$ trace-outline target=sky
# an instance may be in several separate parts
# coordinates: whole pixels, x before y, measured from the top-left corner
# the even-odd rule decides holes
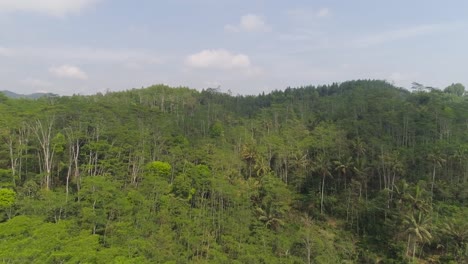
[[[236,94],[257,94],[287,87],[328,84],[356,79],[382,79],[401,87],[410,88],[413,81],[441,89],[457,81],[468,86],[468,0],[417,0],[409,1],[343,0],[315,1],[305,0],[137,0],[0,0],[0,90],[8,90],[19,93],[50,92],[62,95],[85,94],[145,87],[154,84],[165,84],[176,87],[183,86],[197,89],[216,88]]]

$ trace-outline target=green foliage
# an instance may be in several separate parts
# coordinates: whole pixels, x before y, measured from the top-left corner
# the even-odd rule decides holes
[[[171,166],[169,163],[160,161],[155,161],[147,164],[147,169],[150,174],[156,176],[156,177],[167,178],[170,176],[171,172]]]
[[[454,84],[452,84],[444,89],[445,94],[446,93],[453,94],[459,96],[463,96],[465,92],[465,88],[462,84],[458,83]]]
[[[2,188],[0,188],[0,212],[4,211],[8,211],[15,203],[16,197],[16,192],[10,189]],[[11,217],[8,213],[9,217]]]
[[[0,208],[7,208],[11,207],[14,203],[15,202],[16,194],[13,190],[4,188],[1,188],[0,191]]]
[[[13,182],[12,178],[13,178],[11,170],[4,169],[0,169],[0,188],[11,187],[13,187]]]
[[[415,91],[409,92],[382,81],[358,80],[338,84],[292,88],[254,96],[232,96],[215,89],[200,92],[186,88],[175,89],[162,85],[97,95],[48,98],[29,100],[0,98],[0,260],[6,263],[363,263],[466,263],[468,259],[467,243],[468,155],[466,121],[468,117],[468,101],[463,85],[453,84],[442,91],[415,83]]]
[[[192,186],[191,182],[188,176],[184,174],[179,174],[181,175],[176,176],[172,185],[172,192],[177,196],[183,199],[190,200],[195,192],[195,190]]]
[[[224,129],[222,123],[218,121],[217,121],[211,126],[210,131],[210,136],[214,138],[217,138],[223,136],[224,133]]]
[[[2,104],[7,102],[9,100],[7,96],[2,92],[0,92],[0,103],[2,103]]]

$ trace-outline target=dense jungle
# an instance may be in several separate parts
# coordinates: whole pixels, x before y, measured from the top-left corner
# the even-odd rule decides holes
[[[8,263],[468,263],[468,97],[462,84],[455,84],[439,89],[414,82],[411,92],[381,80],[357,80],[327,85],[290,88],[254,95],[236,95],[212,87],[201,91],[183,87],[173,88],[163,85],[95,95],[49,96],[36,99],[14,99],[0,94],[0,262]]]

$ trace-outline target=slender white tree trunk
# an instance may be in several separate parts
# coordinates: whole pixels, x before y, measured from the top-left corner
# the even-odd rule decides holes
[[[324,204],[323,206],[324,200],[324,193],[325,177],[327,176],[323,175],[322,180],[321,196],[321,214],[323,214],[323,210]]]
[[[54,151],[51,145],[52,137],[52,128],[54,120],[53,116],[47,123],[48,123],[45,128],[40,120],[37,120],[35,126],[31,127],[38,140],[40,145],[40,151],[42,158],[43,167],[45,174],[45,186],[46,190],[49,190],[51,186],[51,174],[54,155]]]

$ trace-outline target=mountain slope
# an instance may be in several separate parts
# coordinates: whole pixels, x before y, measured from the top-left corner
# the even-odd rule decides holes
[[[11,98],[20,98],[37,99],[43,97],[53,97],[58,96],[57,94],[49,93],[35,93],[24,95],[25,94],[20,94],[6,90],[2,90],[4,91],[0,91],[8,97]]]
[[[172,88],[160,85],[139,89],[86,96],[65,96],[47,100],[7,100],[0,93],[0,257],[4,262],[15,263],[87,262],[96,263],[423,263],[467,263],[468,197],[468,96],[446,90],[424,89],[408,92],[383,81],[359,80],[330,85],[290,88],[256,96],[234,96],[211,89],[200,91],[187,88]]]

